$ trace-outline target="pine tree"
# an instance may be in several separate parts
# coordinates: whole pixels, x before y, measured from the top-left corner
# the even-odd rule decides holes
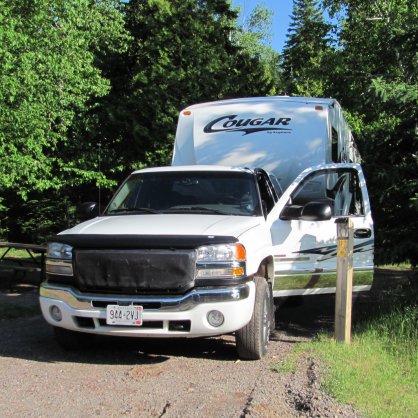
[[[283,77],[288,94],[312,96],[323,96],[325,88],[321,68],[324,62],[325,53],[327,52],[329,40],[327,36],[330,29],[329,25],[325,23],[323,17],[316,0],[294,0],[293,11],[292,10],[291,20],[283,55]]]

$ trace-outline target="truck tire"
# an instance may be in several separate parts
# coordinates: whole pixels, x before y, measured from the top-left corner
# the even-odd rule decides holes
[[[71,351],[76,351],[87,348],[92,345],[95,339],[95,336],[90,334],[73,331],[64,328],[58,327],[54,327],[54,336],[56,341],[64,350]]]
[[[255,277],[254,280],[256,287],[255,301],[253,314],[249,323],[244,327],[236,332],[236,346],[238,355],[241,359],[256,360],[261,358],[266,354],[271,330],[271,322],[272,306],[273,302],[269,285],[265,278],[261,277]]]

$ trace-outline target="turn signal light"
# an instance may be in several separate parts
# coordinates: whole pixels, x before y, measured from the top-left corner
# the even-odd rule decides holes
[[[245,247],[241,244],[236,244],[235,247],[235,260],[240,261],[245,261],[246,259],[246,252]]]

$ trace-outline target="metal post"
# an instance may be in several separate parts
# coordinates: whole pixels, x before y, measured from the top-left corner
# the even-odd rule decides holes
[[[335,328],[334,337],[337,342],[343,342],[349,344],[351,340],[352,297],[353,265],[353,224],[351,218],[338,218],[335,222],[337,225],[337,276],[336,291],[335,314]]]

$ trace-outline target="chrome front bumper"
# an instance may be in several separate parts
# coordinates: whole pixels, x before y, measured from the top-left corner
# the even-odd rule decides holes
[[[229,287],[197,288],[181,296],[127,295],[118,295],[83,293],[74,288],[50,284],[43,282],[40,288],[40,303],[44,318],[52,325],[77,331],[108,335],[142,336],[146,337],[181,336],[193,337],[228,333],[240,329],[250,321],[254,305],[255,291],[254,283],[250,282],[240,285]],[[124,305],[131,304],[144,306],[143,320],[147,327],[126,327],[107,325],[105,321],[106,317],[106,308],[108,304],[117,304]],[[225,323],[216,329],[207,322],[207,313],[214,309],[221,311],[225,317]],[[190,321],[190,327],[188,331],[174,331],[169,328],[172,321]],[[63,315],[63,319],[58,322],[53,319],[50,311],[52,306],[58,306]],[[153,323],[158,324],[157,328],[152,328]],[[85,327],[86,321],[89,325]]]

